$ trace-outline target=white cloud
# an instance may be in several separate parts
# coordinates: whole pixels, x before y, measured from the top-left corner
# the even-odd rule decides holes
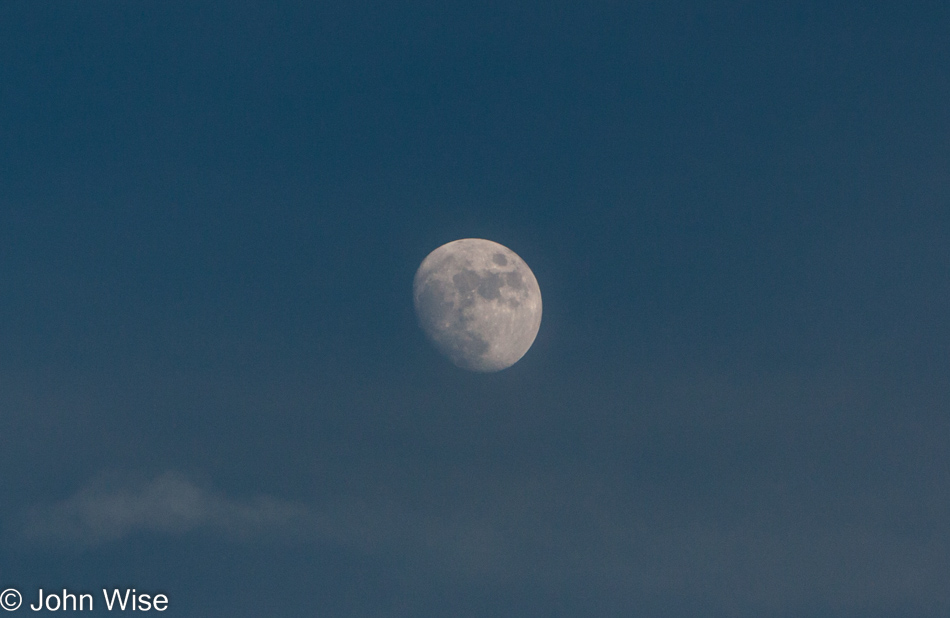
[[[789,607],[834,603],[854,609],[888,606],[950,609],[950,597],[944,584],[950,565],[946,535],[898,534],[881,527],[850,522],[788,525],[783,513],[768,513],[741,523],[696,514],[659,522],[634,505],[618,503],[606,511],[598,507],[596,483],[590,479],[516,476],[489,485],[467,484],[472,491],[447,499],[410,503],[365,496],[334,497],[319,505],[306,505],[262,495],[240,500],[198,485],[177,473],[165,473],[137,485],[100,479],[60,502],[28,510],[19,531],[33,541],[91,547],[143,533],[174,535],[200,530],[238,539],[278,538],[343,547],[353,552],[404,564],[408,555],[417,567],[402,574],[409,578],[446,576],[498,586],[538,585],[554,589],[569,587],[597,590],[634,606],[639,598],[692,598],[722,609],[755,607],[766,613]]]
[[[169,472],[135,486],[110,478],[100,478],[65,500],[51,505],[35,507],[26,511],[21,531],[27,538],[39,541],[57,541],[89,546],[116,540],[140,532],[179,534],[199,529],[207,529],[233,536],[242,537],[264,533],[285,532],[301,528],[308,516],[307,509],[299,505],[265,496],[259,496],[243,501],[231,499],[221,494],[200,487],[181,475]]]

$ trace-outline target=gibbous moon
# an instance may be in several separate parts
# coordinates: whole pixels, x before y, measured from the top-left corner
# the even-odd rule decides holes
[[[437,349],[457,366],[471,371],[492,372],[507,368],[519,360],[532,345],[539,330],[542,312],[541,294],[536,278],[525,262],[517,254],[500,244],[485,239],[462,239],[445,244],[427,255],[415,274],[413,289],[415,309],[420,326]]]

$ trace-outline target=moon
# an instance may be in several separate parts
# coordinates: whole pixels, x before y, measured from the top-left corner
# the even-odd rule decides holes
[[[440,352],[460,368],[478,372],[495,372],[509,367],[522,358],[534,342],[541,323],[542,307],[540,288],[532,271],[518,255],[503,245],[485,239],[461,239],[443,245],[431,252],[422,262],[415,275],[413,287],[414,305],[419,324],[428,338]]]

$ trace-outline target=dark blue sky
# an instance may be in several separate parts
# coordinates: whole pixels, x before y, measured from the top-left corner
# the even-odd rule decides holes
[[[0,16],[0,588],[88,590],[120,586],[168,593],[174,616],[945,616],[950,609],[950,42],[950,10],[945,3],[699,2],[494,3],[3,2]],[[412,274],[425,255],[446,241],[484,237],[513,248],[534,270],[545,299],[537,343],[515,367],[492,375],[463,373],[436,354],[416,326],[411,299]]]

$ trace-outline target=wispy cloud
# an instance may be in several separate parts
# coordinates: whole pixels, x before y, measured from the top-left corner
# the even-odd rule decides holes
[[[320,504],[306,504],[260,495],[238,500],[170,471],[135,485],[101,477],[65,500],[28,509],[21,520],[20,534],[35,542],[92,547],[144,533],[173,536],[202,531],[233,539],[278,538],[343,547],[355,553],[404,562],[407,555],[421,572],[403,573],[407,577],[447,576],[501,586],[524,585],[599,590],[634,607],[640,598],[691,598],[719,608],[756,607],[766,612],[818,603],[834,603],[854,609],[882,606],[950,609],[950,597],[944,584],[950,565],[946,535],[889,533],[886,528],[852,522],[788,525],[779,514],[765,514],[753,521],[738,522],[700,516],[657,522],[633,505],[616,504],[612,509],[595,508],[590,493],[596,484],[589,479],[511,477],[507,482],[473,488],[465,497],[411,504],[367,496],[332,497]]]
[[[308,510],[300,505],[263,495],[246,500],[236,500],[214,491],[200,487],[182,475],[168,472],[141,483],[135,484],[114,478],[99,478],[70,497],[53,504],[33,507],[24,513],[20,528],[23,536],[36,541],[62,542],[91,546],[119,539],[140,532],[179,534],[200,529],[206,529],[232,536],[241,537],[302,529],[308,517]]]
[[[456,521],[448,522],[439,514],[404,508],[393,502],[353,496],[334,498],[318,506],[285,500],[262,494],[240,499],[198,483],[178,472],[166,472],[151,478],[134,480],[120,475],[101,475],[64,500],[28,507],[12,524],[14,535],[29,543],[91,548],[141,534],[177,536],[192,532],[208,532],[232,539],[282,538],[297,541],[334,544],[365,553],[409,546],[425,548],[431,555],[455,543],[468,544],[471,538],[487,538],[485,531],[474,525],[472,530]]]

